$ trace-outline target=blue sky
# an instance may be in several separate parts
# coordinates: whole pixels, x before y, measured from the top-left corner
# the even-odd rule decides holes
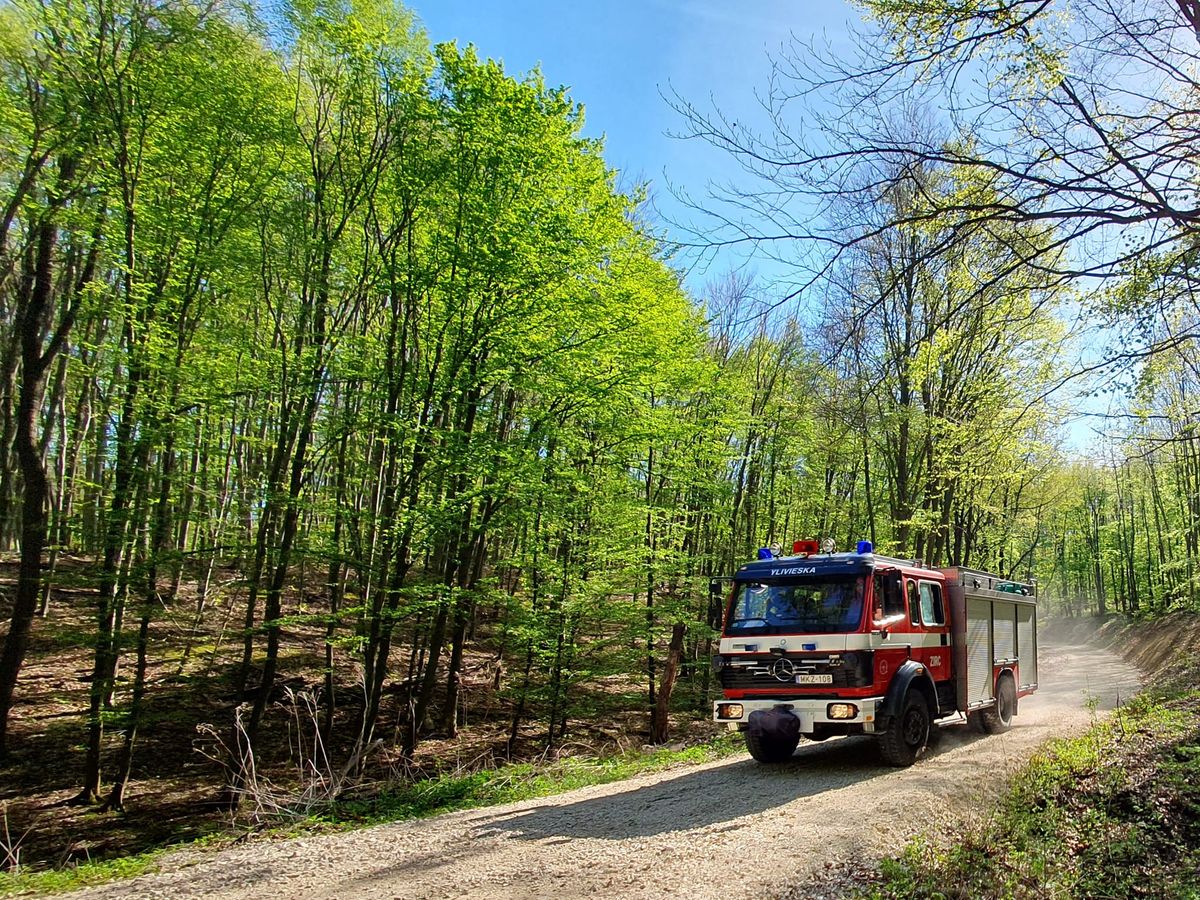
[[[569,86],[575,100],[585,105],[587,134],[606,137],[606,160],[630,182],[650,182],[656,204],[668,218],[687,215],[671,200],[668,181],[701,198],[710,179],[721,183],[739,175],[729,158],[699,143],[676,140],[667,135],[681,124],[661,95],[673,91],[699,105],[715,104],[752,123],[756,109],[755,91],[765,86],[769,72],[768,56],[794,35],[800,40],[837,45],[846,40],[848,24],[858,20],[858,12],[841,0],[761,0],[752,4],[715,0],[610,0],[606,2],[550,2],[546,0],[413,0],[407,5],[416,12],[434,42],[457,40],[461,45],[473,42],[484,56],[502,60],[509,74],[520,74],[540,65],[548,84]],[[717,262],[707,273],[716,274],[736,262],[731,258]],[[707,274],[695,271],[688,281],[697,292]],[[750,264],[768,278],[779,273],[769,272],[767,263]]]

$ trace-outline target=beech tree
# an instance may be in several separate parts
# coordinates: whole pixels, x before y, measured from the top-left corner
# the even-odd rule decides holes
[[[135,804],[138,746],[164,724],[154,707],[190,690],[218,709],[231,800],[246,786],[247,765],[281,763],[287,691],[318,708],[320,741],[339,771],[421,767],[433,737],[448,741],[484,724],[493,754],[529,758],[618,718],[665,742],[681,710],[708,715],[711,645],[724,613],[706,585],[764,547],[828,535],[843,548],[864,537],[891,551],[1053,578],[1074,610],[1089,578],[1115,605],[1164,607],[1187,595],[1193,580],[1160,549],[1200,521],[1183,499],[1197,480],[1187,357],[1147,374],[1142,432],[1147,464],[1116,455],[1108,466],[1064,465],[1050,438],[1056,412],[1042,396],[1058,375],[1053,312],[1071,255],[1058,222],[1003,215],[1015,201],[1007,175],[969,164],[972,136],[945,127],[932,157],[880,154],[826,200],[842,241],[823,258],[803,317],[777,285],[735,274],[692,290],[670,248],[646,225],[642,187],[621,188],[575,97],[536,71],[516,76],[472,47],[430,46],[410,12],[383,0],[299,0],[259,11],[191,0],[16,2],[3,8],[0,63],[0,550],[21,550],[21,567],[0,675],[8,734],[29,734],[18,674],[28,635],[88,623],[79,647],[92,661],[81,699],[80,803]],[[803,193],[812,159],[764,161],[746,162]],[[1166,283],[1154,273],[1126,286],[1145,299]],[[808,253],[806,225],[777,242]],[[1110,567],[1117,546],[1133,552],[1132,566]],[[88,600],[57,590],[68,575]]]

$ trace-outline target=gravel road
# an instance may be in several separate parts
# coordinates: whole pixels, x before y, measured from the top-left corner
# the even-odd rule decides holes
[[[1108,710],[1133,694],[1139,673],[1114,655],[1092,647],[1042,646],[1040,692],[1022,701],[1014,728],[1004,735],[981,737],[961,724],[945,724],[929,756],[907,771],[881,767],[871,738],[850,738],[804,743],[789,764],[765,768],[743,755],[708,764],[662,772],[548,798],[329,836],[243,846],[201,859],[180,857],[164,872],[72,895],[89,898],[172,898],[211,896],[227,898],[408,898],[659,897],[722,898],[826,895],[832,874],[896,850],[914,834],[937,832],[957,820],[985,814],[987,803],[1006,775],[1050,737],[1082,731],[1092,718],[1089,697]]]

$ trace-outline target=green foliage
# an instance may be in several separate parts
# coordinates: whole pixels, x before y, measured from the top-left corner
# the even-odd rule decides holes
[[[254,697],[250,739],[275,711],[256,682],[284,676],[320,691],[328,746],[344,748],[394,735],[409,762],[426,736],[453,736],[464,721],[463,685],[486,696],[486,715],[507,732],[507,755],[528,757],[560,744],[584,715],[637,731],[663,684],[667,635],[686,625],[673,710],[705,714],[716,687],[708,662],[723,612],[706,587],[764,546],[829,535],[843,550],[868,537],[882,550],[1022,574],[1052,569],[1053,527],[1071,517],[1084,474],[1059,467],[1044,390],[1057,376],[1059,286],[1022,260],[1054,255],[1054,234],[1012,223],[926,222],[879,230],[846,257],[828,306],[800,317],[765,298],[773,289],[733,275],[692,297],[666,248],[644,223],[645,186],[627,188],[583,129],[583,106],[537,71],[516,75],[472,46],[431,45],[408,10],[385,0],[298,0],[253,10],[179,0],[16,2],[4,7],[0,55],[0,205],[15,215],[0,244],[0,344],[15,347],[17,287],[31,280],[40,234],[53,233],[54,308],[74,311],[40,414],[52,500],[53,545],[94,559],[99,592],[94,633],[53,632],[53,647],[92,644],[95,662],[88,739],[97,766],[105,727],[160,724],[142,705],[131,653],[143,614],[190,634],[188,650],[168,666],[151,628],[146,707],[171,678],[206,680],[220,696]],[[997,202],[1001,188],[962,166],[889,173],[879,211]],[[428,785],[394,803],[417,811],[540,789],[514,772]],[[0,470],[0,543],[15,539],[18,482]],[[0,435],[15,422],[11,396],[2,395]],[[1059,555],[1077,576],[1083,564],[1074,543]]]
[[[9,897],[63,893],[85,887],[138,876],[154,870],[165,851],[156,850],[111,860],[81,863],[67,868],[45,871],[33,870],[16,873],[0,873],[0,897]]]

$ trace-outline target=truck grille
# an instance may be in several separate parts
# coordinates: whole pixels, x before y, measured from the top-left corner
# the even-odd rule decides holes
[[[831,664],[828,656],[813,657],[795,656],[756,656],[727,658],[720,672],[720,682],[723,689],[775,689],[826,690],[840,688],[869,686],[873,679],[872,653],[855,651],[850,665],[841,660]],[[824,684],[798,684],[794,678],[779,677],[786,674],[786,668],[779,665],[780,659],[786,659],[796,674],[832,676],[832,681]]]

